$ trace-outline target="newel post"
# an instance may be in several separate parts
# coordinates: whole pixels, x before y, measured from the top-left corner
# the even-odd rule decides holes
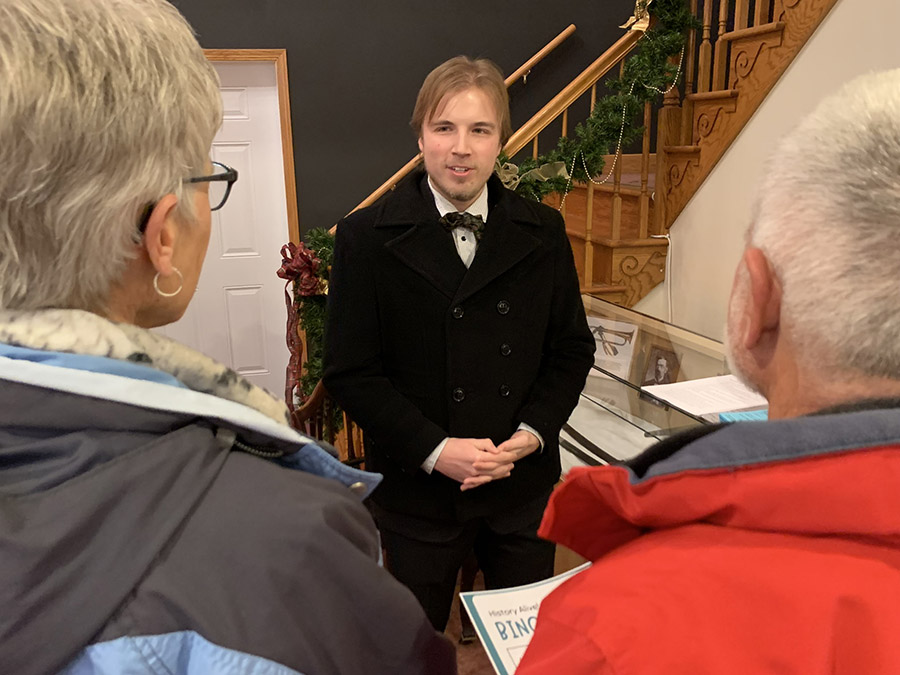
[[[683,110],[680,104],[680,94],[677,86],[673,86],[663,98],[663,106],[658,113],[657,134],[657,161],[654,206],[654,221],[652,225],[652,234],[664,234],[668,226],[668,216],[666,212],[666,198],[668,187],[668,168],[667,147],[682,145],[681,126]]]

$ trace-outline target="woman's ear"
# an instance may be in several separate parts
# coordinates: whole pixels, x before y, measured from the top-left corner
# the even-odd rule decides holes
[[[142,245],[146,251],[149,259],[156,270],[163,278],[172,275],[173,267],[172,262],[178,230],[174,222],[174,213],[179,199],[173,194],[167,194],[158,201],[151,211],[143,236]]]

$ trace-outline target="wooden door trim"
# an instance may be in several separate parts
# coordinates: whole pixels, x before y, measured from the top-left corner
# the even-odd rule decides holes
[[[281,133],[288,225],[290,241],[297,243],[300,239],[292,132],[286,49],[204,49],[204,53],[210,62],[247,62],[258,61],[271,62],[275,65]]]

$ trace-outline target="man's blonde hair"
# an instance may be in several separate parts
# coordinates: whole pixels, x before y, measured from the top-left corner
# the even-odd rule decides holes
[[[457,56],[443,63],[429,73],[419,91],[411,122],[412,128],[417,137],[421,137],[423,127],[428,120],[432,119],[441,103],[448,96],[476,87],[483,91],[492,102],[496,110],[500,125],[499,129],[501,145],[505,145],[512,134],[508,94],[502,73],[498,66],[490,60],[482,58],[472,59],[466,56]]]

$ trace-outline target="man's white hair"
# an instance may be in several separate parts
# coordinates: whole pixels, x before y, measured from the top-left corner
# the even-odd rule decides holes
[[[193,221],[192,198],[182,198],[192,185],[182,185],[183,178],[205,173],[211,144],[222,117],[217,75],[205,58],[189,25],[173,6],[163,0],[0,0],[0,309],[50,307],[100,309],[113,283],[120,277],[134,249],[140,215],[145,206],[172,192],[179,197],[179,211],[186,221]]]
[[[859,77],[828,98],[780,144],[769,166],[748,243],[765,250],[784,288],[782,320],[798,348],[803,367],[830,369],[832,373],[859,374],[900,379],[900,69]]]

